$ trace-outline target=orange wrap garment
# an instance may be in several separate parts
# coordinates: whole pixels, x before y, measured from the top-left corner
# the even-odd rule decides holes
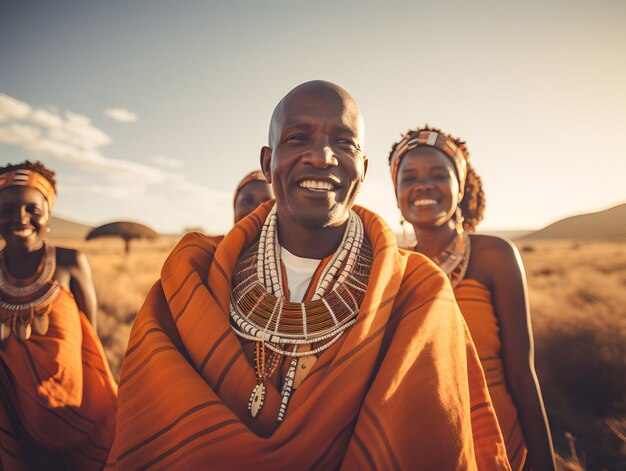
[[[277,426],[280,393],[268,383],[264,407],[254,420],[246,407],[255,382],[254,368],[246,359],[241,343],[230,327],[229,308],[232,273],[239,255],[256,240],[273,202],[267,202],[235,226],[220,244],[198,233],[185,236],[164,264],[159,282],[153,287],[135,321],[121,374],[116,436],[107,467],[122,469],[348,469],[496,470],[509,469],[505,450],[477,356],[445,275],[423,256],[398,251],[392,231],[377,215],[356,207],[372,246],[374,257],[367,293],[356,322],[333,346],[322,352],[299,388],[292,394],[284,421]]]
[[[12,335],[0,345],[0,470],[65,469],[98,470],[104,465],[114,436],[117,386],[112,376],[98,337],[86,318],[79,310],[69,290],[62,287],[49,315],[49,331],[43,336],[33,334],[30,340],[23,342]]]
[[[491,293],[487,287],[475,280],[468,279],[460,282],[455,289],[455,294],[458,304],[465,319],[473,339],[484,370],[488,388],[505,442],[508,456],[512,469],[516,471],[521,470],[524,464],[526,453],[525,443],[517,416],[517,410],[508,391],[501,354],[501,344],[499,334],[499,325],[494,310]]]

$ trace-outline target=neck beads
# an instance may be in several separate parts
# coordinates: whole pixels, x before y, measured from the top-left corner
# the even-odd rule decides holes
[[[234,331],[238,336],[255,342],[255,364],[257,383],[251,394],[248,406],[252,417],[256,417],[263,405],[265,394],[265,381],[274,374],[283,356],[291,357],[291,362],[281,392],[281,404],[277,421],[281,422],[284,418],[288,402],[293,390],[294,377],[298,358],[322,352],[333,344],[355,321],[365,295],[373,258],[369,242],[365,237],[362,222],[355,212],[351,211],[343,238],[337,250],[321,274],[311,301],[296,303],[287,301],[283,288],[281,269],[280,247],[278,243],[276,205],[264,223],[258,244],[247,251],[238,263],[233,276],[230,310],[231,322]],[[303,352],[298,352],[298,346],[307,345]]]
[[[18,279],[13,277],[7,269],[4,257],[4,252],[0,252],[0,341],[5,341],[12,332],[18,339],[25,341],[29,339],[34,328],[36,333],[43,335],[47,332],[49,324],[48,315],[51,309],[51,305],[58,295],[60,289],[57,280],[51,280],[56,270],[56,254],[55,247],[45,244],[45,250],[41,261],[33,276],[26,279]]]

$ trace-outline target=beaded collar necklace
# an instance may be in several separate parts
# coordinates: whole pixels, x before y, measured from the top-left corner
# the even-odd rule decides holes
[[[444,271],[450,280],[454,289],[465,276],[469,263],[470,255],[470,240],[467,233],[463,232],[461,234],[456,233],[453,239],[444,250],[431,259]]]
[[[49,324],[48,315],[51,309],[51,305],[59,293],[59,285],[57,280],[51,280],[56,270],[56,251],[54,246],[45,244],[45,250],[42,261],[33,276],[26,280],[16,279],[9,273],[4,260],[4,252],[0,252],[0,341],[6,340],[12,331],[18,339],[24,341],[30,339],[33,327],[37,333],[43,335],[47,332]]]
[[[252,417],[256,416],[262,407],[265,395],[264,380],[271,377],[283,355],[292,358],[281,393],[282,398],[278,421],[283,420],[293,387],[293,381],[298,358],[313,355],[330,347],[355,321],[366,292],[373,257],[369,241],[365,238],[362,222],[355,212],[350,211],[348,223],[341,244],[320,276],[312,301],[297,303],[287,301],[283,291],[280,264],[280,246],[277,241],[276,220],[276,206],[273,207],[264,223],[256,250],[252,248],[243,256],[234,272],[230,307],[231,325],[238,336],[255,342],[255,364],[257,383],[251,394],[248,406]],[[298,353],[298,345],[319,345]]]

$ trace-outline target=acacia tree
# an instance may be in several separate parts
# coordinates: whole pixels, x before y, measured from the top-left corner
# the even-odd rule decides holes
[[[90,231],[86,237],[86,240],[90,240],[102,237],[118,237],[124,240],[125,246],[125,256],[130,252],[130,241],[134,239],[153,239],[158,238],[158,234],[152,229],[145,225],[139,223],[126,221],[119,221],[110,223],[97,227]]]

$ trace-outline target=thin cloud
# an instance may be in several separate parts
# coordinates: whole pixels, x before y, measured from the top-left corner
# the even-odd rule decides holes
[[[0,142],[11,145],[29,145],[34,142],[36,142],[42,132],[37,128],[29,125],[18,123],[12,123],[7,126],[0,127]]]
[[[105,172],[118,181],[135,181],[140,185],[163,183],[166,178],[165,172],[158,168],[120,159],[110,158],[102,154],[101,148],[111,143],[111,137],[95,126],[87,116],[70,111],[62,113],[56,110],[48,110],[37,108],[4,94],[0,94],[0,122],[7,123],[0,126],[0,142],[11,145],[15,145],[34,155],[51,157],[78,165],[87,170]]]
[[[32,108],[27,104],[15,99],[5,94],[0,93],[0,122],[8,121],[10,119],[22,119],[30,114]]]
[[[138,118],[137,114],[133,113],[125,108],[109,108],[105,110],[105,115],[117,121],[125,123],[136,122]]]
[[[30,116],[30,121],[36,124],[45,128],[52,128],[59,127],[63,125],[63,121],[62,117],[55,112],[48,111],[43,109],[36,109]]]
[[[176,169],[182,167],[182,163],[175,159],[164,156],[156,156],[152,158],[152,162],[161,167],[169,169]]]
[[[111,217],[128,212],[139,212],[155,220],[162,220],[165,213],[170,227],[189,225],[189,221],[226,220],[230,218],[230,193],[209,188],[191,181],[177,169],[183,164],[175,159],[163,156],[152,157],[150,165],[106,156],[101,149],[112,142],[111,137],[95,126],[88,117],[71,111],[63,112],[55,108],[36,108],[9,96],[0,94],[0,143],[19,147],[29,154],[71,163],[73,170],[64,175],[63,191],[70,195],[92,195],[97,198],[107,200],[108,204],[100,210]]]

